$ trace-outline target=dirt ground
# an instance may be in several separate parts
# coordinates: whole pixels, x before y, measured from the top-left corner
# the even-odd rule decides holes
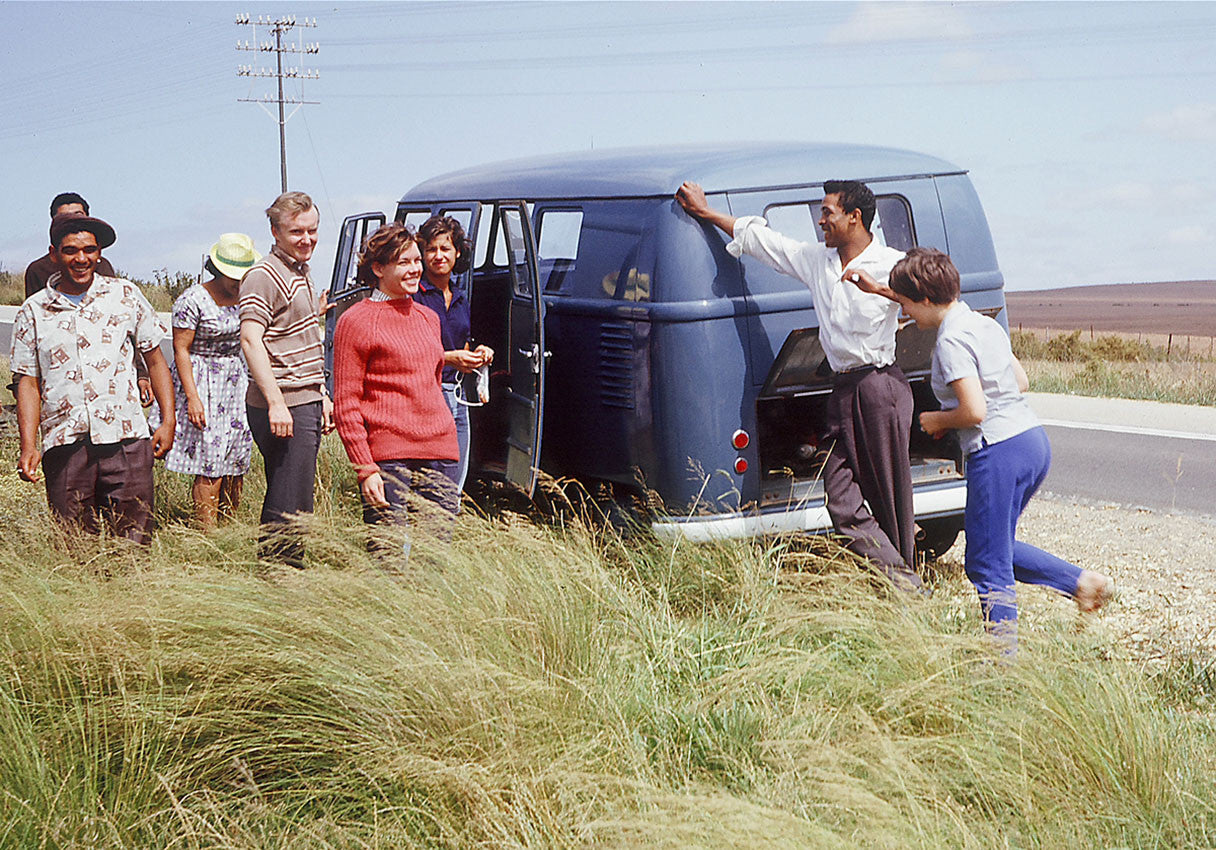
[[[1189,282],[1105,285],[1034,291],[1009,291],[1005,293],[1010,329],[1050,329],[1054,332],[1069,330],[1154,334],[1173,334],[1178,342],[1185,336],[1202,338],[1206,347],[1216,325],[1216,281],[1193,281]]]
[[[1116,597],[1089,627],[1102,629],[1134,656],[1153,663],[1171,655],[1190,655],[1212,659],[1216,651],[1216,521],[1192,516],[1077,502],[1040,494],[1031,503],[1021,520],[1018,537],[1085,568],[1103,571],[1116,582]],[[1018,586],[1019,600],[1032,616],[1039,612],[1049,616],[1067,616],[1075,608],[1052,592]],[[962,563],[963,549],[961,540],[946,556]]]

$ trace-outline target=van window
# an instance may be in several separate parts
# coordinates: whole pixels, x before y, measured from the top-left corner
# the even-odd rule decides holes
[[[916,245],[909,206],[904,198],[896,195],[876,196],[876,215],[871,229],[875,239],[879,244],[905,251]],[[822,198],[813,201],[774,205],[766,208],[764,214],[770,226],[782,234],[804,241],[823,241],[823,235],[818,225]]]
[[[578,251],[583,215],[581,210],[546,209],[541,211],[538,222],[538,260],[543,291],[557,291],[568,273],[573,270]]]
[[[487,256],[490,242],[491,232],[494,228],[494,207],[490,204],[483,204],[480,208],[475,244],[473,268],[479,269],[484,266]]]
[[[403,223],[416,233],[422,225],[430,218],[431,214],[429,210],[411,210],[404,215]]]
[[[440,216],[450,217],[454,219],[461,225],[467,236],[471,229],[472,211],[466,208],[464,209],[441,209]]]
[[[651,284],[654,246],[647,252],[648,236],[653,233],[656,215],[663,201],[656,199],[621,199],[584,202],[579,211],[549,208],[541,210],[539,258],[541,262],[541,275],[546,291],[574,297],[631,301],[648,301],[652,299]],[[546,227],[553,227],[547,239]]]

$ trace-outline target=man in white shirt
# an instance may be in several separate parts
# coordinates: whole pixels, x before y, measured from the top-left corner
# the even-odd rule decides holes
[[[895,334],[898,328],[899,304],[865,292],[843,279],[847,271],[864,270],[882,283],[904,253],[878,244],[869,231],[877,208],[874,194],[858,181],[826,181],[819,223],[825,242],[804,243],[771,230],[759,216],[735,217],[710,207],[702,188],[686,181],[676,193],[677,202],[693,217],[716,226],[733,239],[726,247],[731,256],[746,254],[800,281],[812,291],[819,323],[819,338],[833,375],[834,387],[827,406],[827,433],[822,444],[830,449],[823,471],[827,508],[837,532],[848,539],[849,548],[876,563],[901,590],[918,590],[923,582],[909,567],[914,563],[914,527],[909,442],[913,405],[911,390],[901,370],[895,364]]]

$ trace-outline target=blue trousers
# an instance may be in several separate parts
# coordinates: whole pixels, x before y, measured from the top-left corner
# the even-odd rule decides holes
[[[1074,596],[1081,568],[1015,538],[1018,519],[1046,476],[1050,465],[1051,449],[1043,427],[1036,427],[1013,437],[984,447],[970,454],[967,461],[967,500],[965,512],[965,571],[978,591],[986,624],[992,632],[1008,634],[1013,639],[1017,617],[1015,581],[1046,586]]]
[[[470,431],[468,407],[458,400],[458,396],[463,397],[463,385],[459,383],[451,384],[445,382],[442,386],[443,393],[455,421],[460,456],[455,480],[458,493],[462,491],[467,475],[469,464]]]

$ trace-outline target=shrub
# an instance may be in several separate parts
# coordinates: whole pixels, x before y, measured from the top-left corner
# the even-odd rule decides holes
[[[1084,345],[1080,340],[1081,331],[1077,330],[1067,334],[1059,335],[1048,340],[1045,347],[1047,359],[1058,361],[1074,361],[1083,359]]]

